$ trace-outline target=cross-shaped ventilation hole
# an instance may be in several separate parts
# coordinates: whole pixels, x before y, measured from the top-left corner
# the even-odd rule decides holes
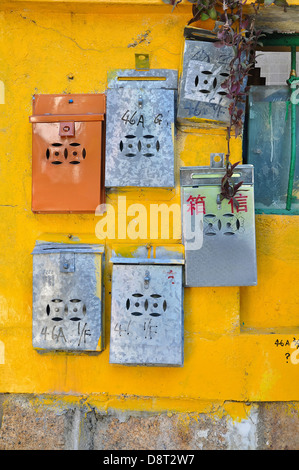
[[[59,298],[54,298],[46,307],[46,311],[47,317],[53,321],[57,322],[62,321],[68,319],[72,321],[78,321],[82,320],[85,315],[87,310],[85,304],[82,300],[78,299],[70,299],[68,303]]]
[[[243,217],[238,217],[232,213],[224,213],[221,218],[218,217],[214,214],[206,214],[204,217],[204,235],[209,236],[215,236],[220,232],[227,236],[235,235],[238,232],[244,230],[244,221]]]
[[[127,157],[134,157],[142,155],[146,157],[152,157],[156,156],[160,149],[160,143],[158,139],[153,135],[147,134],[140,138],[134,135],[126,135],[123,140],[120,141],[119,147],[121,152]]]
[[[210,71],[206,70],[202,70],[199,74],[195,76],[194,83],[195,87],[198,92],[205,94],[215,93],[221,96],[225,96],[227,93],[223,90],[217,91],[217,87],[220,87],[222,82],[230,75],[225,72],[220,72],[219,75],[221,77],[223,77],[223,80],[219,80],[218,74],[216,76],[215,72]]]
[[[166,311],[167,307],[167,302],[161,295],[157,294],[152,294],[148,296],[144,296],[144,294],[140,293],[133,293],[126,301],[126,308],[129,313],[134,316],[140,316],[146,314],[148,314],[153,317],[158,317],[162,315],[162,313]]]
[[[58,165],[62,164],[66,162],[75,165],[80,164],[80,162],[86,158],[87,153],[85,148],[81,146],[81,144],[77,142],[73,142],[68,145],[63,144],[58,142],[54,142],[46,151],[46,158],[51,164]]]

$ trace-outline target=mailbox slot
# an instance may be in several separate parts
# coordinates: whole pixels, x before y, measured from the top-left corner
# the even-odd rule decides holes
[[[104,202],[104,142],[105,94],[79,94],[77,95],[35,95],[33,101],[33,114],[30,118],[32,126],[32,211],[39,213],[66,213],[75,212],[84,213],[94,212],[97,206]]]

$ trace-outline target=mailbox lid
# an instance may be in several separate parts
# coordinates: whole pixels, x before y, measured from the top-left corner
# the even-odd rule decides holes
[[[75,245],[56,243],[37,243],[33,252],[33,347],[43,350],[86,351],[100,352],[104,346],[102,296],[102,272],[104,257],[104,248],[99,245]]]
[[[174,187],[174,122],[175,92],[173,88],[177,83],[177,72],[160,70],[156,71],[140,72],[134,71],[134,77],[131,71],[118,72],[123,75],[124,80],[113,79],[108,85],[107,100],[106,160],[105,183],[106,187],[125,187],[129,186],[146,187]],[[159,81],[161,77],[166,79]]]
[[[129,365],[183,366],[183,313],[182,266],[156,265],[132,265],[120,264],[113,266],[112,285],[110,350],[110,363]]]
[[[158,245],[141,245],[131,244],[129,245],[116,244],[112,245],[110,262],[114,264],[146,264],[180,265],[184,265],[184,246],[180,244]]]
[[[185,246],[185,287],[214,286],[243,286],[256,285],[257,279],[254,197],[253,172],[253,165],[241,165],[236,168],[236,182],[243,180],[244,182],[236,196],[239,203],[238,208],[234,207],[232,201],[223,200],[220,206],[217,201],[217,196],[220,191],[220,184],[224,171],[218,168],[204,167],[181,168],[182,203],[183,211],[182,223],[183,227],[183,235]],[[193,238],[198,241],[200,237],[194,232],[202,229],[202,238],[200,243],[193,243]],[[198,178],[192,178],[195,174]]]
[[[32,117],[44,115],[53,117],[53,121],[55,121],[55,116],[60,115],[89,115],[93,114],[98,115],[105,113],[105,94],[35,94],[33,97],[33,115]]]
[[[33,101],[33,108],[34,112],[30,119],[32,124],[32,212],[56,213],[73,212],[94,212],[97,206],[104,201],[104,144],[103,133],[105,105],[105,95],[36,95]]]

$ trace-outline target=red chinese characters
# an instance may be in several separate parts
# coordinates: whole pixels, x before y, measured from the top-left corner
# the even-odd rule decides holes
[[[190,195],[186,202],[188,206],[187,211],[192,213],[191,214],[191,215],[196,214],[206,214],[205,201],[206,196],[197,195],[199,196],[194,196]]]
[[[237,204],[234,204],[234,202],[232,198],[229,202],[230,206],[231,204],[231,210],[233,214],[234,212],[235,207],[237,213],[242,212],[247,212],[247,195],[245,195],[241,193],[237,193],[234,197],[234,198],[237,202]]]

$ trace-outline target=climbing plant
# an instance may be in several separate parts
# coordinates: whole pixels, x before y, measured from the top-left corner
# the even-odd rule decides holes
[[[230,162],[230,143],[232,135],[236,137],[242,132],[244,117],[244,105],[249,89],[247,85],[247,81],[251,71],[255,65],[255,54],[262,32],[256,29],[256,19],[262,5],[267,6],[274,4],[282,7],[286,9],[288,5],[286,0],[255,0],[250,3],[250,10],[244,8],[248,0],[186,0],[192,4],[192,15],[187,25],[192,24],[199,20],[204,21],[211,19],[217,21],[214,31],[216,36],[215,47],[222,48],[220,47],[229,46],[233,48],[234,54],[229,66],[229,73],[227,78],[221,85],[226,92],[227,98],[231,100],[229,107],[229,123],[227,127],[227,149],[225,161],[226,172],[222,180],[220,196],[221,200],[226,199],[233,200],[234,204],[238,204],[234,197],[242,184],[234,185],[231,179],[235,168],[239,163],[232,165]],[[174,10],[183,0],[163,0],[164,3],[171,4]]]

